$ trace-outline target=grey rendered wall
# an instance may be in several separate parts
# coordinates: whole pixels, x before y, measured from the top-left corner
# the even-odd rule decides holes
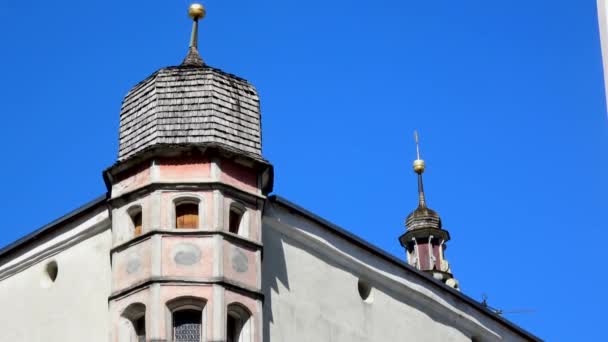
[[[286,341],[295,342],[326,341],[339,342],[406,341],[471,341],[472,337],[482,341],[518,341],[522,339],[497,323],[482,316],[468,305],[432,288],[415,277],[408,276],[408,271],[391,265],[375,255],[354,245],[304,217],[294,214],[275,204],[269,203],[265,212],[263,231],[264,256],[262,269],[265,300],[264,307],[264,341]],[[370,301],[363,301],[358,294],[357,284],[360,278],[370,283],[373,287]]]
[[[51,341],[72,342],[88,341],[93,342],[108,342],[109,335],[108,297],[110,293],[110,268],[109,253],[111,237],[107,215],[104,211],[82,222],[78,225],[47,241],[42,245],[34,247],[19,258],[0,267],[0,341],[23,342]],[[45,273],[46,264],[54,260],[58,266],[58,274],[54,283],[49,281]]]

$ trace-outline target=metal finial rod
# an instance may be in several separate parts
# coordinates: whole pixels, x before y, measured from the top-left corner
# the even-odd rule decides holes
[[[188,15],[193,19],[193,23],[191,36],[190,43],[189,47],[194,48],[198,48],[198,21],[204,18],[206,11],[202,5],[197,3],[193,3],[189,8]]]
[[[198,20],[195,19],[193,22],[192,30],[191,35],[189,47],[192,48],[198,48]]]
[[[418,182],[419,202],[419,207],[424,208],[426,207],[426,204],[424,190],[423,185],[422,174],[418,174]]]
[[[205,9],[202,5],[194,3],[189,8],[188,13],[190,17],[193,21],[193,23],[188,52],[184,60],[181,65],[186,66],[201,67],[205,65],[198,51],[198,21],[204,17],[206,13]]]
[[[417,159],[413,163],[413,167],[414,171],[418,174],[418,181],[419,203],[419,207],[424,208],[426,207],[425,195],[424,192],[422,174],[425,169],[425,165],[424,160],[420,159],[419,137],[416,129],[414,135],[416,146]]]

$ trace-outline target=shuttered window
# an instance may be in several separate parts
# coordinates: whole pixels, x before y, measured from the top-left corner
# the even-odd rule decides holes
[[[142,215],[141,211],[132,215],[132,219],[134,228],[134,236],[138,236],[141,235],[142,231]]]
[[[180,229],[187,228],[198,228],[199,224],[198,204],[194,203],[184,203],[176,205],[176,228]]]

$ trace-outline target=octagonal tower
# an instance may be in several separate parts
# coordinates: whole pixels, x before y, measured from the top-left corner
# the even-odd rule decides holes
[[[255,88],[245,80],[206,65],[200,57],[196,45],[198,22],[205,14],[201,5],[191,5],[190,14],[194,21],[192,37],[188,53],[182,65],[160,69],[134,87],[125,97],[121,111],[118,161],[104,172],[112,220],[113,247],[111,251],[112,273],[112,293],[109,299],[113,341],[225,341],[262,342],[261,240],[262,207],[267,194],[272,190],[272,166],[262,158],[259,99]]]
[[[441,218],[437,212],[427,207],[424,190],[422,175],[425,169],[425,163],[420,157],[419,141],[417,131],[415,137],[417,152],[417,158],[413,164],[413,168],[418,178],[418,207],[408,215],[405,222],[406,232],[399,237],[400,244],[405,248],[409,264],[414,267],[431,275],[436,279],[455,289],[459,289],[459,283],[453,276],[450,265],[445,257],[445,252],[450,236],[449,232],[443,228]]]

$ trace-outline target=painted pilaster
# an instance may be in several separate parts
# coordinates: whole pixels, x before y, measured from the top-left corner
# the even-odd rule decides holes
[[[160,288],[160,284],[152,284],[150,288],[149,318],[148,320],[150,325],[147,329],[147,334],[151,340],[161,341],[165,339],[161,335],[161,326],[164,322],[165,317],[163,308],[161,303]]]
[[[150,196],[150,208],[149,212],[150,222],[150,230],[157,230],[162,228],[161,223],[161,216],[162,204],[161,193],[158,191],[154,191]]]
[[[212,181],[220,181],[221,170],[220,166],[220,162],[219,158],[212,158],[210,168],[210,176]]]
[[[220,235],[215,235],[213,238],[215,247],[213,257],[213,276],[221,279],[224,275],[224,265],[223,258],[224,252],[223,245],[223,237]]]
[[[225,290],[223,286],[213,285],[213,310],[212,341],[226,341],[225,323],[226,313]]]
[[[214,208],[213,213],[214,211],[213,220],[213,225],[212,229],[215,230],[220,230],[218,231],[224,230],[224,198],[222,194],[219,190],[213,190],[213,204]]]

